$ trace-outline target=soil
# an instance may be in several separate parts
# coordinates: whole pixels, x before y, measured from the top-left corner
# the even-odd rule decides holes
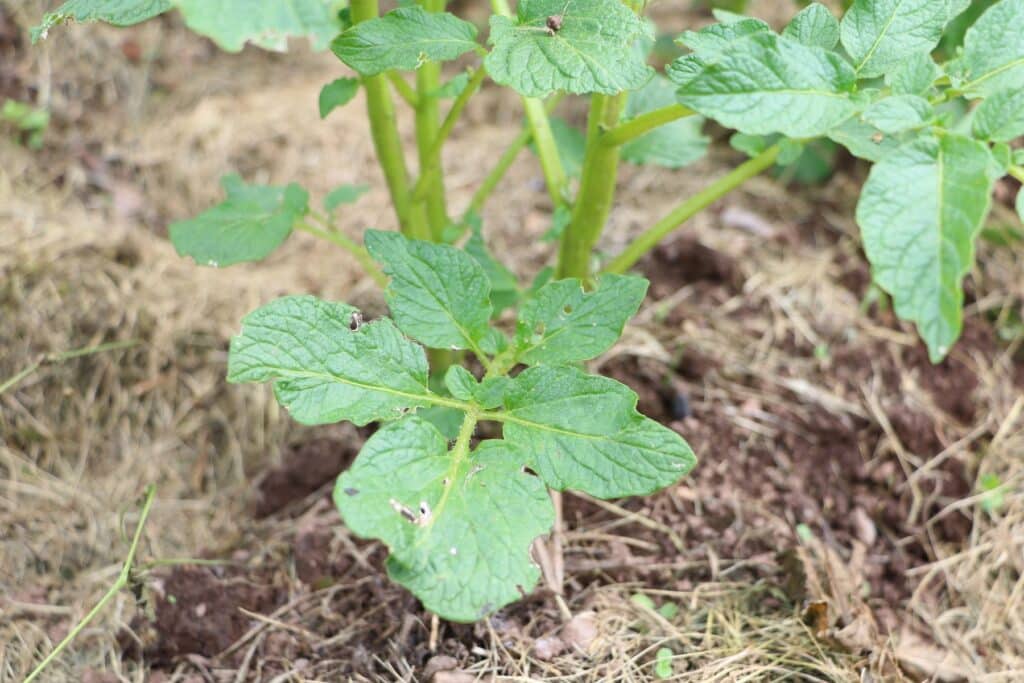
[[[638,268],[651,282],[650,297],[620,344],[593,367],[636,391],[639,410],[685,436],[701,462],[688,479],[653,496],[605,503],[565,494],[565,602],[590,633],[565,626],[552,591],[542,586],[484,623],[436,625],[412,595],[387,580],[386,547],[354,536],[340,523],[330,498],[334,479],[353,461],[370,430],[298,427],[257,387],[225,387],[225,347],[244,312],[278,295],[303,291],[360,304],[370,318],[384,308],[379,296],[343,259],[300,239],[258,267],[209,271],[181,261],[160,238],[167,223],[210,205],[226,168],[272,183],[299,181],[318,196],[341,182],[365,181],[375,187],[341,225],[353,235],[369,224],[387,227],[392,215],[373,169],[367,130],[356,110],[339,111],[323,124],[293,106],[335,75],[336,64],[304,53],[281,57],[248,50],[237,62],[184,33],[170,18],[140,32],[100,32],[105,45],[78,44],[84,56],[117,53],[112,75],[75,91],[84,76],[56,67],[54,134],[37,158],[11,146],[12,182],[0,168],[0,218],[10,207],[26,246],[0,258],[0,301],[14,322],[0,341],[17,352],[0,359],[1,380],[43,353],[110,339],[139,337],[140,349],[54,368],[2,398],[0,454],[14,505],[0,508],[0,589],[15,584],[12,618],[0,613],[0,631],[29,663],[55,643],[103,591],[122,558],[123,506],[145,483],[160,482],[160,503],[147,531],[142,558],[197,558],[137,571],[135,585],[104,623],[117,642],[85,636],[53,680],[389,680],[457,680],[467,675],[612,681],[652,680],[652,653],[669,646],[681,680],[778,679],[852,681],[922,679],[898,652],[908,633],[958,655],[957,671],[1024,671],[1024,643],[1012,640],[1019,601],[1020,498],[1008,490],[1001,517],[972,502],[979,474],[997,472],[1005,483],[1019,481],[1023,429],[1013,411],[1024,391],[1021,339],[1004,335],[995,321],[1021,314],[1021,254],[983,244],[962,339],[945,362],[934,366],[914,334],[881,302],[865,302],[872,281],[850,217],[864,165],[844,158],[826,186],[782,188],[774,179],[757,179],[649,255]],[[546,262],[550,210],[534,160],[523,155],[484,218],[488,240],[525,282]],[[627,167],[604,247],[610,251],[737,160],[728,150],[680,173]],[[488,88],[471,102],[449,158],[453,207],[464,203],[496,146],[519,131],[518,105]],[[0,98],[32,96],[38,65],[27,67],[22,35],[0,3]],[[344,141],[345,163],[323,163],[323,150]],[[638,594],[679,612],[668,618],[645,607]],[[161,44],[155,62],[139,46]]]

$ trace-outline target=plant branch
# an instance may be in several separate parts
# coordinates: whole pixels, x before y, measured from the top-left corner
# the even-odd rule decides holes
[[[397,71],[392,70],[385,73],[397,94],[410,106],[414,108],[419,107],[419,98],[416,92]]]
[[[416,71],[417,104],[415,108],[415,124],[420,180],[411,192],[413,203],[424,202],[432,241],[440,242],[448,222],[446,195],[441,156],[441,147],[434,144],[437,137],[440,118],[440,100],[437,93],[441,85],[441,63],[434,61],[425,61]],[[445,0],[418,0],[425,12],[435,13],[444,12]]]
[[[591,96],[591,107],[588,119],[587,145],[579,191],[573,210],[571,220],[561,239],[556,278],[577,278],[585,282],[591,279],[590,266],[593,250],[604,228],[614,200],[620,154],[620,147],[603,145],[601,138],[605,129],[616,125],[628,95],[622,94],[610,96],[595,94]]]
[[[529,144],[533,138],[533,130],[527,125],[522,132],[512,141],[500,157],[494,168],[486,177],[474,195],[467,210],[466,215],[471,212],[479,214],[487,200],[504,177],[518,156]],[[561,100],[563,95],[559,94],[549,99],[545,105],[546,112],[550,113]]]
[[[1009,174],[1017,180],[1024,184],[1024,167],[1018,166],[1012,166],[1009,170]]]
[[[372,136],[380,165],[385,176],[395,211],[402,233],[409,237],[428,240],[431,236],[424,207],[411,202],[408,170],[398,129],[394,105],[385,74],[363,78]],[[355,24],[375,18],[380,14],[378,0],[350,0],[351,21]]]
[[[568,180],[550,124],[548,113],[542,101],[534,98],[523,97],[522,99],[527,119],[532,132],[535,145],[550,196],[556,208],[567,205],[568,201],[565,195],[568,184]],[[491,0],[493,12],[498,15],[508,17],[513,16],[508,0]]]
[[[602,144],[608,146],[620,146],[649,132],[654,129],[676,120],[696,115],[696,112],[680,104],[673,104],[668,106],[645,113],[625,122],[619,124],[604,133],[601,138]]]
[[[428,150],[427,157],[437,162],[424,169],[413,191],[414,200],[422,199],[433,181],[433,177],[439,177],[441,173],[440,158],[441,152],[445,143],[451,134],[469,100],[480,86],[487,74],[482,64],[474,73],[470,81],[454,102],[445,119],[438,130]]]
[[[633,241],[625,251],[605,266],[603,272],[620,274],[625,272],[669,234],[691,218],[740,186],[751,178],[756,176],[773,166],[779,154],[779,147],[775,145],[735,169],[683,203],[655,225]]]
[[[125,560],[118,578],[107,592],[82,620],[78,622],[61,642],[56,647],[25,679],[25,683],[29,683],[37,678],[46,668],[81,632],[103,609],[110,600],[129,584],[135,557],[145,525],[155,498],[156,489],[154,485],[149,485],[146,489],[138,523]]]
[[[346,236],[334,230],[330,231],[315,227],[304,221],[297,221],[293,227],[298,230],[332,243],[342,248],[351,254],[363,268],[367,275],[383,288],[387,286],[387,279],[367,250]]]
[[[42,356],[31,364],[0,384],[0,395],[15,386],[38,370],[42,365],[57,363],[85,356],[109,351],[127,349],[138,345],[141,341],[133,339],[106,343]]]

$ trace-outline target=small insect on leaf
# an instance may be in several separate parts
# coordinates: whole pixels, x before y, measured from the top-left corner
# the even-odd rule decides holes
[[[546,26],[549,34],[553,36],[562,29],[563,21],[563,16],[559,14],[548,16],[546,22]]]

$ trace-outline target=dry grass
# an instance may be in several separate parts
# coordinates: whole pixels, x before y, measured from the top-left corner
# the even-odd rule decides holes
[[[190,658],[176,662],[169,680],[337,680],[352,665],[345,643],[368,631],[389,633],[365,658],[366,680],[418,680],[422,654],[403,647],[411,639],[425,642],[429,625],[403,592],[379,584],[366,547],[356,543],[317,494],[262,522],[250,515],[252,478],[278,459],[286,445],[311,434],[290,424],[264,389],[228,387],[223,380],[226,343],[244,312],[284,292],[306,291],[379,308],[380,298],[347,257],[298,236],[267,263],[219,271],[195,268],[155,235],[166,221],[193,213],[217,198],[216,178],[232,169],[261,182],[299,181],[318,196],[341,182],[379,183],[358,102],[320,125],[312,104],[319,85],[337,72],[332,60],[312,55],[220,57],[170,24],[154,24],[126,33],[75,26],[17,65],[24,79],[55,112],[57,130],[49,150],[37,156],[0,139],[0,382],[44,354],[115,340],[139,339],[132,349],[46,366],[0,400],[0,681],[18,681],[106,589],[116,575],[135,516],[133,502],[147,483],[158,484],[159,498],[145,536],[142,559],[221,556],[273,574],[290,593],[278,611],[251,620],[252,631],[223,659]],[[970,519],[969,538],[929,544],[930,561],[909,570],[919,588],[905,605],[890,605],[902,630],[885,639],[844,632],[832,617],[827,632],[810,627],[777,585],[704,545],[632,583],[617,581],[608,568],[628,540],[637,554],[660,541],[630,533],[612,513],[571,530],[566,556],[588,585],[573,585],[571,608],[595,613],[597,635],[586,651],[539,659],[536,640],[559,632],[542,597],[514,617],[463,631],[442,628],[442,649],[453,647],[464,670],[487,680],[648,681],[657,649],[672,650],[674,681],[866,681],[914,676],[1007,682],[1024,679],[1024,403],[1012,379],[1020,338],[997,355],[960,351],[979,379],[976,420],[965,425],[936,408],[919,369],[907,369],[898,400],[933,415],[942,433],[943,458],[965,463],[977,478],[994,474],[1004,487],[1002,506],[985,512],[977,495],[950,502],[930,500],[925,485],[937,475],[934,453],[912,453],[885,424],[894,400],[873,371],[854,393],[807,349],[830,343],[897,354],[916,343],[911,335],[862,315],[857,298],[837,283],[837,261],[857,257],[849,209],[852,181],[836,181],[822,203],[784,194],[772,180],[757,180],[728,206],[753,214],[766,229],[789,236],[797,225],[824,225],[840,238],[823,247],[796,239],[767,241],[711,212],[689,226],[704,242],[743,261],[746,286],[734,297],[711,307],[691,285],[648,307],[614,356],[638,356],[665,364],[679,344],[717,359],[724,369],[693,393],[697,410],[721,412],[749,438],[717,447],[739,450],[776,442],[790,427],[749,406],[782,404],[797,417],[826,413],[879,425],[884,433],[870,457],[903,462],[917,510],[942,508],[922,525],[929,530],[950,515]],[[846,613],[843,625],[863,625],[854,547],[791,540],[794,522],[738,495],[718,502],[741,509],[747,533],[790,538],[810,579],[809,594]],[[536,238],[547,229],[547,201],[532,161],[521,159],[485,218],[491,240],[524,276],[533,272],[549,252]],[[117,635],[146,606],[125,592],[75,643],[44,680],[77,681],[101,671],[123,681],[147,681],[148,670],[123,657]],[[449,159],[453,207],[461,207],[497,149],[515,134],[519,116],[510,102],[489,94],[474,102]],[[630,171],[604,247],[612,251],[723,166],[713,158],[689,173]],[[973,314],[1005,319],[1024,302],[1021,254],[985,252]],[[342,582],[315,590],[296,581],[291,566],[297,534],[306,529],[329,529],[330,547],[357,566]],[[377,189],[341,220],[346,231],[393,225],[384,194]],[[169,55],[133,66],[117,56],[126,34]],[[668,620],[631,599],[638,592],[681,609]],[[695,496],[685,485],[635,512],[655,520],[654,506]],[[0,3],[20,20],[37,15],[41,2]],[[374,609],[361,608],[372,585],[380,602]],[[683,320],[674,327],[662,321],[670,310]],[[148,575],[149,592],[158,592],[159,573]],[[344,439],[352,434],[328,429],[313,432]],[[705,453],[703,468],[715,468],[715,453]]]

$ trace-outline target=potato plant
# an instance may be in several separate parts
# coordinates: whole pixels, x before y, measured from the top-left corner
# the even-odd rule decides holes
[[[873,164],[856,213],[876,284],[892,297],[897,315],[915,324],[936,363],[946,356],[963,328],[963,279],[974,264],[974,245],[989,212],[994,185],[1005,174],[1024,180],[1024,152],[1010,146],[1024,131],[1024,0],[998,0],[979,15],[947,62],[932,57],[947,27],[968,9],[969,0],[854,0],[840,20],[824,4],[810,3],[779,33],[761,21],[717,9],[717,23],[677,37],[686,52],[659,74],[648,63],[656,32],[640,0],[519,0],[514,12],[506,0],[492,0],[488,37],[481,41],[478,27],[446,11],[445,0],[406,1],[384,15],[373,0],[213,0],[71,0],[43,19],[37,38],[67,19],[130,25],[176,8],[189,27],[233,52],[248,44],[282,50],[292,35],[331,49],[352,72],[323,87],[318,105],[324,118],[363,89],[374,145],[393,205],[398,232],[366,231],[361,245],[336,229],[334,215],[363,188],[339,187],[317,209],[301,186],[266,187],[225,176],[225,202],[169,229],[177,250],[204,265],[221,266],[263,259],[298,229],[350,251],[385,289],[391,316],[366,323],[355,307],[305,296],[281,298],[248,315],[229,352],[229,381],[273,383],[277,399],[302,424],[381,423],[351,468],[338,479],[334,500],[355,533],[383,540],[389,548],[388,572],[438,615],[464,622],[478,619],[529,591],[540,575],[529,554],[533,540],[549,532],[556,516],[547,491],[581,490],[602,498],[644,495],[676,482],[696,464],[682,437],[636,412],[636,394],[611,379],[588,374],[581,365],[609,349],[646,294],[646,281],[627,274],[646,253],[694,215],[772,166],[794,164],[807,143],[826,138]],[[639,234],[620,254],[604,255],[596,249],[614,202],[620,164],[649,163],[677,169],[700,157],[708,144],[700,129],[708,118],[734,131],[733,145],[751,157]],[[527,146],[535,150],[553,207],[551,233],[559,241],[553,264],[525,286],[487,250],[478,217],[514,160]],[[502,152],[461,215],[452,216],[441,153],[470,98],[489,80],[519,93],[525,113],[524,131]],[[575,136],[549,112],[566,95],[590,98],[587,131]],[[398,105],[413,109],[416,149],[404,150],[396,123]],[[479,424],[499,424],[501,437],[474,442]],[[475,358],[476,376],[455,360]],[[441,65],[458,60],[445,81]]]

